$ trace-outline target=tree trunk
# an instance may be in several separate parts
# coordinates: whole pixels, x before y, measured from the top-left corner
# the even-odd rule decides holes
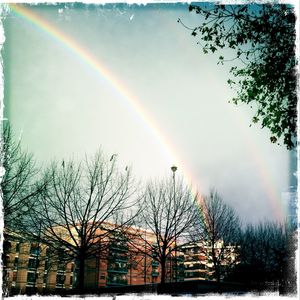
[[[221,278],[220,273],[220,267],[218,264],[215,266],[216,272],[216,279],[219,285],[220,281],[220,276]]]
[[[217,284],[217,288],[220,289],[220,266],[218,260],[218,258],[216,256],[216,252],[215,252],[216,250],[214,246],[214,242],[213,244],[212,249],[212,257],[214,268]]]
[[[221,278],[220,270],[220,266],[218,262],[216,257],[214,257],[213,261],[215,272],[217,284],[217,288],[220,293],[221,291],[221,282],[220,278]]]
[[[161,261],[161,284],[164,285],[166,280],[166,260],[164,259],[162,260]]]
[[[84,284],[85,266],[85,253],[84,251],[80,251],[78,256],[77,263],[77,278],[76,289],[80,291],[83,291],[84,289]]]

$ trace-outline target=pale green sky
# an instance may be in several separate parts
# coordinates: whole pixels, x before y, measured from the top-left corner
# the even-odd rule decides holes
[[[287,191],[289,184],[289,152],[269,142],[269,133],[256,126],[250,127],[251,113],[250,108],[227,103],[233,94],[226,82],[230,66],[221,66],[216,64],[218,56],[204,55],[197,42],[184,27],[177,23],[178,17],[190,27],[198,24],[198,16],[189,13],[187,4],[136,6],[119,5],[93,6],[34,6],[29,9],[45,19],[96,57],[113,73],[136,98],[143,109],[170,143],[180,158],[180,163],[169,155],[153,133],[112,87],[104,81],[65,46],[45,32],[16,15],[10,14],[4,22],[6,40],[3,51],[5,83],[5,101],[7,116],[12,124],[17,136],[21,135],[24,146],[42,162],[93,153],[100,147],[109,155],[117,152],[121,167],[131,165],[136,176],[144,180],[164,176],[171,176],[170,166],[174,163],[181,169],[185,168],[191,170],[194,185],[200,185],[204,193],[211,187],[216,187],[227,202],[233,205],[244,220],[249,221],[275,217],[275,211],[270,205],[270,188],[277,199],[277,208],[282,210],[280,201],[282,192]]]

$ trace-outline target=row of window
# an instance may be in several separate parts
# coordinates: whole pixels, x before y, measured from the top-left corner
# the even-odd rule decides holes
[[[40,243],[31,243],[30,246],[29,250],[29,254],[32,256],[38,256],[41,254],[42,250],[42,249],[39,244]],[[6,242],[6,247],[8,247],[7,253],[8,252],[13,251],[11,252],[20,253],[21,245],[24,243],[20,242],[17,242],[15,245],[15,249],[11,250],[12,246],[11,242],[7,241]],[[65,249],[61,248],[62,249],[58,249],[57,253],[56,253],[59,258],[64,259],[66,255],[66,253]],[[48,258],[51,254],[51,252],[50,248],[47,248],[46,251],[46,255]],[[26,241],[24,244],[27,245],[28,245]]]
[[[35,257],[31,257],[28,259],[28,263],[27,268],[30,270],[37,269],[39,265],[39,259]],[[63,261],[59,260],[57,266],[57,270],[65,270],[66,268],[66,263]],[[13,264],[14,270],[18,269],[19,263],[19,258],[20,257],[16,256]],[[50,260],[46,258],[44,268],[46,272],[51,265]],[[74,270],[74,265],[72,262],[71,266],[71,270],[69,271],[73,272]]]
[[[27,281],[26,279],[27,285],[33,286],[31,285],[35,285],[38,275],[36,272],[27,272]],[[65,283],[66,278],[65,274],[57,274],[56,277],[56,284],[59,288],[59,286],[63,286]],[[15,270],[13,273],[12,282],[17,282],[17,273]],[[48,275],[44,274],[43,281],[44,284],[47,284],[47,276]],[[70,276],[70,281],[69,283],[71,287],[73,283],[73,276]]]

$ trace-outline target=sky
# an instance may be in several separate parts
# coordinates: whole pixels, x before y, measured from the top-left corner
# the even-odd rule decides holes
[[[4,19],[5,42],[2,51],[4,70],[4,93],[5,115],[12,125],[16,136],[21,138],[23,147],[34,154],[37,161],[46,166],[52,160],[77,159],[101,149],[108,157],[117,152],[120,169],[131,166],[136,179],[146,182],[151,179],[172,177],[170,167],[175,164],[178,168],[176,176],[181,176],[204,196],[211,188],[215,188],[227,203],[234,207],[243,222],[258,222],[266,219],[277,220],[284,217],[285,212],[282,194],[295,184],[295,154],[278,145],[269,143],[269,132],[257,126],[249,126],[254,112],[247,106],[230,104],[229,100],[235,95],[228,85],[230,64],[222,66],[217,64],[218,55],[204,55],[196,39],[177,21],[179,17],[188,27],[199,25],[199,16],[188,12],[187,4],[117,5],[61,5],[35,5],[26,7],[81,48],[95,63],[89,64],[74,50],[42,28],[12,12]],[[96,64],[104,68],[111,76],[109,80],[95,68]]]

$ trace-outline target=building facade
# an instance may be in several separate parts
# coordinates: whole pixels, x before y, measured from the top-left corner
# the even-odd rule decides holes
[[[4,289],[11,294],[25,294],[54,292],[71,289],[76,286],[76,261],[68,259],[66,249],[58,249],[54,250],[40,243],[10,232],[5,234],[4,248],[5,257],[3,257],[3,275]],[[142,254],[129,246],[127,242],[113,240],[109,245],[106,251],[100,255],[95,254],[85,260],[85,266],[84,287],[94,289],[103,287],[107,287],[156,283],[160,281],[160,271],[159,264],[147,253]]]
[[[3,247],[5,255],[3,253],[3,281],[4,291],[14,294],[20,294],[50,291],[64,289],[69,289],[73,287],[74,269],[74,263],[70,262],[66,263],[63,259],[62,253],[50,253],[49,248],[37,242],[13,233],[6,233]]]
[[[42,244],[14,233],[6,233],[4,245],[3,270],[4,289],[12,294],[24,294],[56,292],[72,289],[76,286],[76,261],[68,258],[66,249],[61,248],[54,250]],[[145,240],[140,240],[137,236],[134,247],[124,239],[113,239],[104,253],[97,255],[97,253],[85,260],[85,269],[84,284],[85,288],[93,289],[131,285],[155,284],[160,282],[160,265],[153,255],[147,251]],[[167,260],[166,269],[166,282],[175,282],[195,280],[215,280],[210,247],[200,242],[183,246]],[[230,263],[236,261],[236,255],[233,247],[226,247],[224,254],[225,259],[221,264],[225,266]],[[150,245],[155,240],[153,234],[145,232]]]

